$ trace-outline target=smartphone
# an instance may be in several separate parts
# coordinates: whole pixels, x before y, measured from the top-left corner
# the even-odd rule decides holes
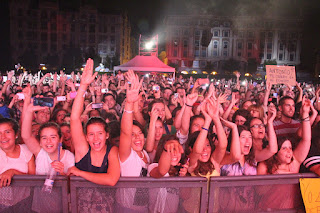
[[[256,87],[257,86],[257,82],[253,82],[253,86]]]
[[[46,97],[42,98],[34,98],[33,101],[33,105],[36,106],[40,106],[53,107],[54,105],[54,99],[50,97]]]
[[[93,103],[92,105],[92,109],[98,109],[103,107],[103,103]]]
[[[101,93],[106,93],[110,90],[107,89],[101,89]]]
[[[66,96],[57,96],[57,101],[66,101]]]
[[[273,97],[277,98],[278,96],[278,94],[277,93],[273,93]]]
[[[71,92],[70,94],[70,98],[73,99],[76,97],[77,93],[78,92]]]
[[[190,85],[190,88],[193,88],[194,86],[195,85]]]
[[[228,85],[225,85],[226,88],[228,88]]]
[[[210,83],[209,79],[205,78],[201,78],[203,79],[199,79],[198,83],[199,81],[199,85],[201,85],[210,84]]]
[[[20,100],[25,99],[25,97],[23,93],[17,93],[19,101]]]
[[[153,86],[153,90],[159,91],[160,89],[160,87],[158,86]]]
[[[178,92],[177,94],[176,92],[174,95],[174,99],[175,97],[177,99],[179,96]]]

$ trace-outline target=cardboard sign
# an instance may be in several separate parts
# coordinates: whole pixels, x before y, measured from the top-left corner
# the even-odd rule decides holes
[[[296,78],[295,67],[293,66],[284,66],[270,65],[266,65],[266,73],[267,83],[276,84],[284,84],[293,86],[296,85]]]
[[[300,188],[304,203],[306,212],[308,213],[319,212],[320,210],[320,178],[300,178]]]

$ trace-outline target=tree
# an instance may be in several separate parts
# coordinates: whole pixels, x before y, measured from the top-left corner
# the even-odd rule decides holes
[[[254,58],[249,58],[248,61],[247,71],[252,74],[256,72],[257,71],[257,67],[258,63],[256,59]]]
[[[266,70],[266,65],[277,65],[277,63],[276,59],[272,59],[274,60],[265,60],[264,63],[264,67],[263,68],[265,72]]]
[[[240,61],[236,60],[231,58],[231,59],[223,61],[222,69],[225,71],[230,72],[230,73],[240,69]]]

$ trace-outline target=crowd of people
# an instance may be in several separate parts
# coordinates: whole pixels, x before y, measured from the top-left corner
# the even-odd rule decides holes
[[[201,79],[185,78],[181,75],[175,79],[169,76],[159,75],[140,75],[130,70],[123,74],[120,70],[116,76],[93,72],[93,61],[89,58],[81,75],[72,73],[69,77],[62,72],[40,76],[23,73],[16,77],[14,72],[9,72],[6,81],[1,83],[0,106],[0,157],[1,161],[0,168],[0,187],[9,186],[14,175],[27,174],[47,175],[52,168],[61,175],[75,175],[97,184],[114,186],[121,177],[136,177],[149,176],[155,178],[179,176],[197,176],[204,177],[279,174],[297,173],[310,171],[320,175],[320,117],[317,113],[320,109],[320,89],[311,84],[281,85],[271,85],[264,81],[240,80],[240,73],[236,72],[234,79]],[[139,188],[117,190],[116,195],[118,212],[134,211],[143,212],[149,207],[137,195]],[[166,212],[174,212],[175,206],[169,206]],[[176,199],[173,192],[171,200]],[[46,103],[39,104],[39,99]]]

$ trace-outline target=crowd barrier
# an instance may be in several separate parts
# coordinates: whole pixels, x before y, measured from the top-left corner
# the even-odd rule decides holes
[[[57,177],[51,194],[41,192],[41,188],[45,180],[45,176],[32,176],[26,175],[14,176],[11,186],[0,188],[0,212],[92,212],[127,212],[131,211],[154,212],[233,212],[304,212],[304,207],[299,186],[299,178],[314,178],[318,176],[310,173],[303,174],[277,175],[253,176],[225,177],[214,177],[208,182],[206,178],[196,177],[184,177],[164,178],[156,179],[152,178],[128,177],[122,177],[114,187],[98,185],[87,181],[79,177]]]

